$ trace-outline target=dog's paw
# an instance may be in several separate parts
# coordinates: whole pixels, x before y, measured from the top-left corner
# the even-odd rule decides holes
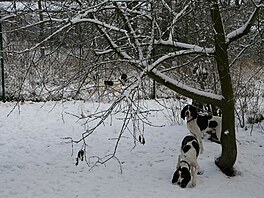
[[[204,173],[204,171],[200,171],[196,174],[199,175],[203,175]]]
[[[218,144],[222,144],[221,143],[218,139],[213,137],[209,137],[208,140],[210,140],[210,141]]]

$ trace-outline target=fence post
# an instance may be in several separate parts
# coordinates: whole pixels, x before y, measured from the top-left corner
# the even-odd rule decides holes
[[[4,73],[4,67],[3,52],[3,40],[2,25],[2,21],[0,16],[0,56],[1,72],[1,83],[2,93],[1,98],[4,103],[6,101],[5,94],[5,88]]]

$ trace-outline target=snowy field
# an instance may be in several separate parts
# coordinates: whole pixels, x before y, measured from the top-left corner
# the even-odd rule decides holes
[[[214,164],[214,159],[221,153],[220,145],[204,140],[205,152],[199,156],[198,162],[205,174],[198,176],[196,187],[188,187],[183,189],[176,185],[171,185],[171,179],[174,172],[180,145],[182,139],[188,132],[184,123],[180,125],[172,125],[166,115],[166,111],[153,111],[149,116],[155,125],[166,125],[162,127],[150,127],[146,126],[144,135],[146,140],[146,145],[137,144],[136,148],[132,149],[134,144],[132,135],[127,131],[123,136],[116,156],[121,163],[121,167],[117,160],[113,159],[104,165],[97,166],[91,169],[86,163],[82,162],[75,166],[75,157],[82,144],[74,145],[72,154],[72,146],[62,138],[70,136],[78,139],[86,127],[77,118],[68,114],[86,114],[96,107],[92,103],[75,102],[57,103],[53,102],[43,103],[33,103],[27,102],[14,110],[7,118],[15,103],[0,103],[0,190],[0,198],[90,198],[97,197],[118,198],[140,198],[149,197],[153,198],[188,197],[203,198],[207,197],[220,198],[238,197],[243,198],[262,198],[264,193],[263,185],[264,181],[264,130],[259,126],[255,126],[251,137],[249,130],[239,129],[237,133],[238,157],[235,167],[239,172],[238,176],[230,178],[222,174]],[[121,122],[110,117],[88,141],[87,155],[102,157],[113,152],[115,143],[119,133]],[[150,102],[152,109],[163,109]],[[96,158],[91,158],[91,162]]]

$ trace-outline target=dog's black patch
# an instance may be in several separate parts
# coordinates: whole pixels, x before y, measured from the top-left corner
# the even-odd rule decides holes
[[[184,119],[185,119],[185,113],[188,109],[188,105],[184,107],[181,111],[181,118]]]
[[[215,120],[211,121],[210,120],[208,127],[211,128],[215,128],[219,125],[218,124]]]
[[[172,183],[175,184],[177,181],[178,183],[178,181],[180,174],[180,169],[178,168],[175,172],[172,179]]]
[[[191,179],[191,174],[189,170],[185,167],[181,168],[180,166],[176,171],[173,176],[172,181],[173,184],[177,183],[180,187],[185,188],[190,181]],[[181,180],[182,179],[181,183],[179,180]]]
[[[182,149],[184,153],[188,152],[191,148],[191,146],[189,145],[187,145],[182,148]]]
[[[189,105],[189,108],[188,108],[191,113],[192,118],[194,119],[198,117],[198,113],[196,107],[195,107],[191,105]]]
[[[201,131],[205,130],[208,126],[208,122],[211,118],[212,120],[212,116],[208,115],[199,115],[197,118],[197,124]]]
[[[197,140],[194,136],[190,135],[187,136],[186,135],[182,141],[181,149],[182,147],[182,149],[186,146],[188,142],[190,142],[194,140],[197,141]]]
[[[190,172],[187,168],[183,167],[185,168],[181,168],[181,178],[183,178],[183,179],[179,184],[181,188],[185,188],[190,181],[191,179],[191,174]]]
[[[221,144],[221,143],[218,139],[216,135],[216,133],[209,133],[210,135],[211,136],[207,139],[209,140],[216,143]]]
[[[196,151],[197,157],[199,154],[199,152],[200,148],[197,140],[194,136],[190,135],[187,136],[186,135],[182,142],[182,146],[181,147],[184,153],[188,152],[190,150],[191,146],[186,144],[189,142],[192,142],[192,144]]]
[[[113,86],[114,85],[113,81],[106,80],[105,82],[104,80],[104,85],[107,86]]]
[[[198,114],[196,108],[194,106],[190,105],[187,105],[182,109],[181,114],[181,118],[184,119],[185,119],[186,115],[186,111],[188,111],[189,110],[191,115],[190,115],[192,118],[193,119],[197,118]]]

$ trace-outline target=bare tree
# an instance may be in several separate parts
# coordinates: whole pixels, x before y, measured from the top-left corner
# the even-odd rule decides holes
[[[137,74],[125,89],[123,89],[118,98],[108,110],[103,113],[102,118],[94,128],[86,131],[79,140],[71,140],[75,143],[83,142],[86,146],[85,140],[91,135],[107,116],[111,114],[121,101],[126,100],[129,104],[126,110],[126,119],[120,133],[120,138],[128,124],[129,120],[145,120],[139,115],[135,99],[138,95],[137,90],[147,76],[162,85],[182,95],[207,104],[218,106],[222,111],[223,123],[221,140],[222,150],[221,157],[216,160],[216,165],[225,173],[229,175],[234,174],[233,168],[237,155],[236,137],[235,133],[234,96],[230,72],[229,55],[229,46],[248,34],[260,34],[261,28],[256,31],[253,27],[259,13],[263,6],[262,1],[257,4],[252,2],[251,12],[240,27],[230,30],[226,30],[224,24],[224,18],[221,14],[221,5],[218,0],[213,0],[203,3],[199,1],[136,1],[119,1],[113,0],[103,1],[83,1],[79,0],[72,3],[59,3],[55,6],[63,8],[63,14],[50,15],[54,8],[41,14],[41,20],[18,28],[15,30],[24,29],[46,23],[55,23],[55,29],[40,42],[32,43],[30,47],[21,50],[17,53],[28,53],[61,36],[66,35],[75,27],[85,24],[85,28],[90,26],[96,28],[97,32],[93,34],[93,45],[88,50],[94,50],[97,60],[97,64],[105,64],[112,65],[117,63],[126,65]],[[220,89],[202,90],[192,87],[181,75],[181,69],[191,65],[198,60],[204,61],[205,57],[210,60],[211,71],[216,71]],[[196,31],[185,24],[192,21],[196,17],[200,17],[204,20],[191,24],[197,27]],[[164,9],[169,16],[164,25]],[[120,139],[116,143],[115,152],[107,160],[114,157]]]

